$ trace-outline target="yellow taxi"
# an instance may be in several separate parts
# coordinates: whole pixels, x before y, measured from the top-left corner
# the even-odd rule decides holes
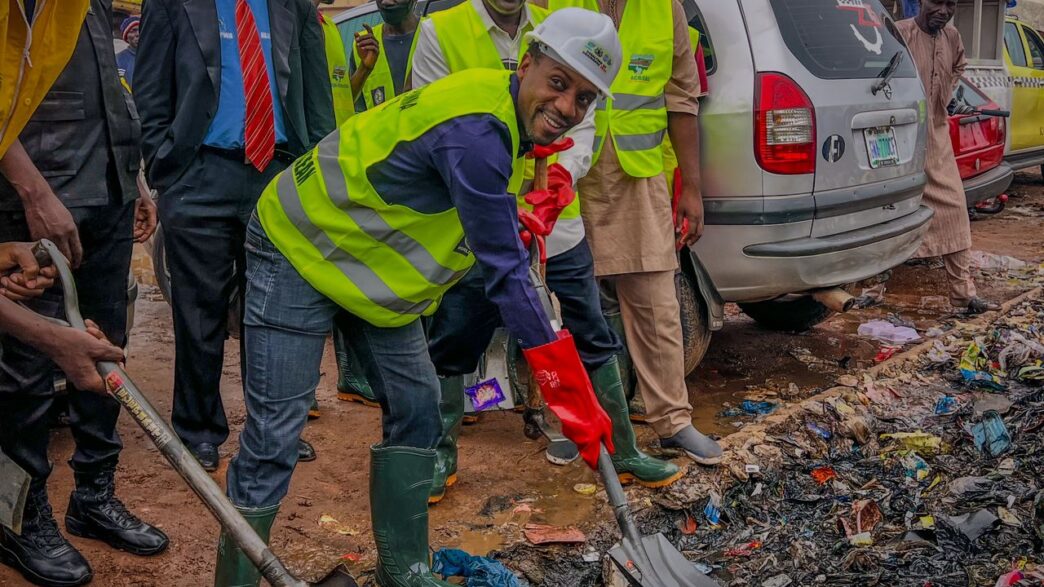
[[[1011,91],[1011,117],[1009,123],[1010,148],[1006,160],[1016,169],[1044,164],[1044,37],[1030,25],[1012,17],[1006,17],[1004,25],[1004,53]]]

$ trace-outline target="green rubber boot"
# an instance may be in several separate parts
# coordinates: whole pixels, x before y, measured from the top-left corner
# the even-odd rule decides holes
[[[437,503],[444,498],[447,488],[457,482],[457,463],[458,457],[457,444],[464,413],[464,383],[463,376],[440,377],[441,398],[439,406],[440,411],[442,435],[436,449],[436,456],[433,483],[428,501],[432,504]]]
[[[340,327],[335,320],[333,332],[335,355],[338,368],[337,396],[338,400],[360,403],[369,407],[379,407],[379,404],[365,376],[361,365],[354,352],[350,348]]]
[[[595,393],[601,405],[612,421],[612,438],[615,449],[612,460],[622,484],[636,481],[641,485],[654,488],[668,486],[682,477],[684,472],[672,463],[654,458],[644,453],[638,448],[634,431],[628,417],[628,408],[619,371],[618,362],[616,356],[591,374],[591,379]]]
[[[628,350],[622,316],[618,310],[610,312],[603,311],[603,316],[612,330],[616,333],[622,344],[622,349],[617,354],[618,368],[625,396],[628,402],[629,416],[631,421],[644,424],[646,420],[646,411],[643,399],[637,389],[637,377]]]
[[[450,587],[449,583],[436,579],[430,569],[428,531],[428,500],[435,460],[435,450],[401,447],[383,447],[375,445],[371,449],[370,497],[373,534],[377,549],[376,582],[381,587]]]
[[[218,546],[218,556],[215,572],[214,587],[255,587],[259,585],[261,578],[260,572],[239,548],[234,543],[230,536],[222,530]],[[269,540],[271,527],[279,510],[279,504],[262,508],[237,508],[249,524],[257,533],[266,544]]]

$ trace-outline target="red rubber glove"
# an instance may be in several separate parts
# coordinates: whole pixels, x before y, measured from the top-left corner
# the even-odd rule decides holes
[[[561,330],[557,341],[522,351],[531,369],[542,395],[547,405],[561,421],[562,433],[577,445],[583,459],[593,469],[597,469],[600,443],[604,443],[610,453],[614,452],[612,441],[612,425],[608,416],[599,404],[586,371],[580,359],[571,335],[565,330]]]
[[[576,197],[573,187],[573,180],[571,174],[561,165],[556,163],[548,166],[547,175],[547,190],[532,190],[525,195],[525,201],[533,207],[532,213],[542,222],[547,231],[545,235],[550,234],[560,214]]]
[[[528,158],[534,159],[541,158],[547,158],[562,151],[570,149],[574,146],[574,142],[572,138],[567,137],[548,145],[534,145],[533,149],[525,155]]]
[[[541,220],[527,210],[519,208],[518,213],[519,222],[523,226],[519,233],[520,238],[526,249],[530,249],[532,240],[535,236],[539,253],[539,260],[541,264],[546,263],[545,235],[549,232],[543,224]]]

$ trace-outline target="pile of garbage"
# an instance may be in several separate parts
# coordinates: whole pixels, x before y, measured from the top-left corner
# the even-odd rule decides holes
[[[692,561],[723,585],[942,586],[1044,585],[1044,301],[1028,300],[991,325],[953,323],[918,360],[863,375],[801,404],[800,409],[733,446],[725,478],[702,482],[705,497],[681,507],[682,520],[675,515],[671,537]]]

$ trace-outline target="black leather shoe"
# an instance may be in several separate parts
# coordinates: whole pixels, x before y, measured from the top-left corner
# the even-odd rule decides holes
[[[20,572],[25,579],[33,584],[48,587],[67,587],[87,584],[94,574],[86,560],[60,533],[48,501],[44,484],[34,482],[28,497],[23,519],[22,533],[19,537],[5,527],[0,527],[0,561]]]
[[[105,470],[90,474],[75,472],[76,488],[71,496],[65,520],[67,532],[75,536],[100,540],[117,549],[141,556],[152,556],[168,548],[169,539],[162,531],[144,522],[129,512],[121,501],[114,496],[114,470]]]
[[[298,462],[310,462],[316,460],[317,456],[314,447],[309,443],[303,439],[299,439],[298,448]]]
[[[216,446],[210,443],[202,443],[190,448],[190,451],[205,471],[212,472],[217,471],[219,460],[219,454]]]

